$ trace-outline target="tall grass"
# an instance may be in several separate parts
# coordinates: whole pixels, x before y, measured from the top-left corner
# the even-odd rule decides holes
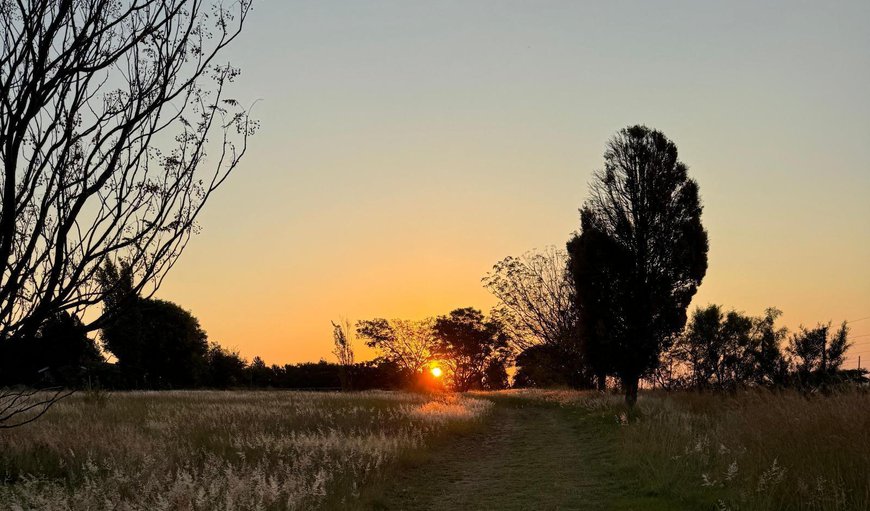
[[[240,509],[285,510],[339,507],[356,499],[361,487],[377,476],[382,467],[422,447],[431,438],[482,416],[492,406],[490,401],[466,397],[377,392],[346,394],[283,392],[138,392],[112,394],[96,401],[83,394],[59,403],[48,415],[27,427],[3,432],[0,436],[0,469],[5,482],[0,487],[0,509],[81,510],[187,510]]]
[[[777,392],[757,391],[732,395],[700,394],[648,394],[641,399],[634,413],[627,412],[611,400],[609,405],[620,430],[620,454],[624,462],[635,467],[643,492],[670,493],[694,509],[793,509],[797,510],[870,509],[870,394],[858,391],[827,395],[806,396],[796,392]]]

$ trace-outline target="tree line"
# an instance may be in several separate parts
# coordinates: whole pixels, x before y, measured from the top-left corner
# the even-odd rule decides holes
[[[326,362],[268,365],[258,356],[249,362],[237,352],[210,341],[194,315],[173,302],[142,296],[136,291],[131,264],[107,262],[98,275],[104,298],[103,304],[105,321],[98,340],[89,336],[87,328],[74,314],[62,313],[44,322],[33,339],[10,340],[0,344],[0,386],[26,385],[34,387],[61,386],[69,388],[131,389],[246,388],[342,389],[347,365]],[[405,367],[390,360],[350,363],[355,389],[407,389],[414,379]]]
[[[638,125],[621,130],[607,145],[604,169],[594,174],[589,198],[580,210],[580,228],[561,250],[553,247],[498,261],[481,282],[499,301],[487,316],[475,308],[459,308],[440,316],[419,320],[377,318],[332,324],[336,363],[324,362],[269,367],[258,356],[249,363],[236,352],[209,341],[195,316],[174,303],[143,295],[132,262],[107,260],[94,274],[102,305],[100,344],[86,335],[89,329],[74,313],[59,311],[45,318],[30,339],[11,336],[0,344],[0,385],[52,383],[74,386],[97,384],[113,388],[227,388],[244,386],[287,388],[449,388],[459,391],[521,387],[621,388],[632,404],[642,383],[670,389],[732,390],[746,385],[818,387],[865,379],[863,371],[841,369],[850,344],[847,325],[822,324],[790,333],[775,324],[781,313],[772,307],[757,317],[717,305],[696,308],[689,317],[687,309],[707,270],[708,236],[701,223],[700,190],[678,158],[676,146],[660,132]],[[353,345],[361,342],[379,353],[375,361],[356,363]],[[113,365],[105,363],[103,352],[117,360]],[[429,371],[436,367],[444,373],[439,379]],[[517,368],[510,382],[508,367]]]

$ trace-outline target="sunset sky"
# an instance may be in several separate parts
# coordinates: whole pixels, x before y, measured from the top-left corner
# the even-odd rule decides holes
[[[194,312],[213,341],[276,364],[331,358],[331,319],[419,318],[470,305],[487,311],[495,302],[479,281],[498,259],[551,245],[562,247],[577,226],[591,171],[601,167],[605,141],[621,128],[641,122],[670,136],[700,187],[710,244],[709,269],[694,304],[719,303],[754,315],[773,305],[785,311],[781,322],[788,327],[870,318],[870,2],[623,2],[427,1],[363,2],[257,1],[244,31],[227,56],[244,71],[231,95],[253,108],[262,125],[239,169],[208,204],[200,222],[203,228],[157,294]],[[851,367],[859,355],[870,365],[870,319],[851,323],[856,342]],[[358,359],[373,355],[358,346]]]

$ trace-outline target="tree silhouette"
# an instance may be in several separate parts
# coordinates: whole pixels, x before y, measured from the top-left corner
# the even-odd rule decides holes
[[[240,72],[227,64],[217,64],[217,55],[237,36],[250,9],[250,0],[210,6],[199,1],[171,0],[111,1],[34,0],[25,2],[5,2],[0,10],[0,157],[0,339],[31,339],[47,318],[64,311],[83,317],[83,310],[104,300],[102,290],[94,277],[107,257],[124,258],[131,265],[134,291],[155,288],[176,261],[196,228],[195,220],[214,190],[223,182],[245,152],[247,138],[255,128],[237,102],[226,97],[226,87]],[[90,314],[86,330],[98,329],[104,318]]]
[[[357,335],[365,340],[366,345],[379,351],[385,360],[395,363],[403,369],[415,374],[419,373],[432,359],[436,344],[432,328],[433,324],[431,319],[416,321],[394,319],[389,321],[382,318],[359,321],[356,325]]]
[[[237,351],[232,351],[222,347],[216,343],[210,343],[206,357],[208,368],[208,373],[205,383],[208,386],[216,388],[229,388],[247,383],[245,380],[245,374],[246,362]]]
[[[576,335],[577,312],[573,302],[574,289],[567,268],[568,254],[551,246],[541,251],[530,251],[519,257],[508,257],[495,264],[492,269],[482,280],[486,288],[499,300],[499,304],[493,311],[509,335],[512,343],[519,351],[538,344],[564,346],[573,342]]]
[[[789,371],[779,345],[785,336],[785,329],[775,329],[774,320],[782,313],[775,309],[768,309],[763,317],[751,317],[733,310],[725,312],[716,304],[695,310],[685,332],[679,336],[671,351],[675,360],[686,366],[689,379],[688,385],[701,389],[734,389],[739,386],[752,384],[767,385],[783,384]]]
[[[554,384],[583,388],[592,387],[591,370],[583,355],[578,338],[578,315],[574,297],[574,287],[568,269],[568,254],[551,246],[543,250],[530,251],[518,257],[508,257],[495,264],[490,272],[482,280],[485,286],[500,302],[490,313],[502,326],[512,347],[518,352],[531,354],[523,358],[529,370],[533,368],[538,375],[535,380],[539,386]],[[554,373],[554,378],[542,377],[541,373],[547,371]],[[541,346],[547,346],[546,350],[536,349]],[[552,364],[546,368],[540,364]]]
[[[47,319],[39,329],[35,338],[26,340],[11,340],[0,344],[0,385],[62,385],[70,387],[81,386],[86,372],[93,369],[104,361],[95,342],[88,336],[79,318],[65,312],[61,312]]]
[[[135,387],[158,388],[196,386],[204,380],[207,367],[208,341],[196,318],[189,312],[171,302],[137,296],[131,284],[131,269],[125,262],[120,268],[108,262],[99,277],[104,288],[106,321],[102,331],[104,347],[116,357],[122,372]]]
[[[687,167],[679,161],[676,146],[660,132],[643,126],[632,126],[622,130],[608,142],[604,169],[595,173],[590,189],[590,196],[581,210],[581,231],[568,244],[571,271],[575,287],[581,337],[586,355],[596,372],[612,374],[620,378],[629,404],[636,402],[639,379],[657,366],[661,352],[686,323],[686,309],[706,272],[708,244],[707,235],[701,223],[701,208],[697,184],[687,176]]]
[[[798,377],[804,385],[815,381],[824,382],[830,380],[840,369],[845,360],[845,354],[851,345],[848,339],[848,325],[844,322],[837,331],[831,333],[831,324],[820,324],[810,330],[801,326],[798,332],[791,337],[789,341],[788,352],[791,356]]]
[[[434,330],[437,341],[436,355],[448,368],[448,373],[456,391],[464,391],[483,388],[486,375],[496,376],[498,364],[504,367],[504,362],[509,354],[506,336],[503,332],[499,323],[486,319],[480,311],[472,308],[461,308],[453,311],[447,315],[438,317],[435,321]],[[493,378],[494,384],[499,378]]]
[[[340,378],[343,391],[352,389],[352,377],[351,373],[354,363],[354,353],[352,345],[350,322],[346,319],[343,324],[332,322],[334,347],[333,352],[337,359],[340,367]]]

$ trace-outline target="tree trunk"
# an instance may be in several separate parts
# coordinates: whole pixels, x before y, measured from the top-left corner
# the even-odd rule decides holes
[[[635,376],[631,377],[623,378],[623,385],[625,392],[625,402],[629,407],[633,407],[637,401],[638,392],[638,388],[639,378]]]

